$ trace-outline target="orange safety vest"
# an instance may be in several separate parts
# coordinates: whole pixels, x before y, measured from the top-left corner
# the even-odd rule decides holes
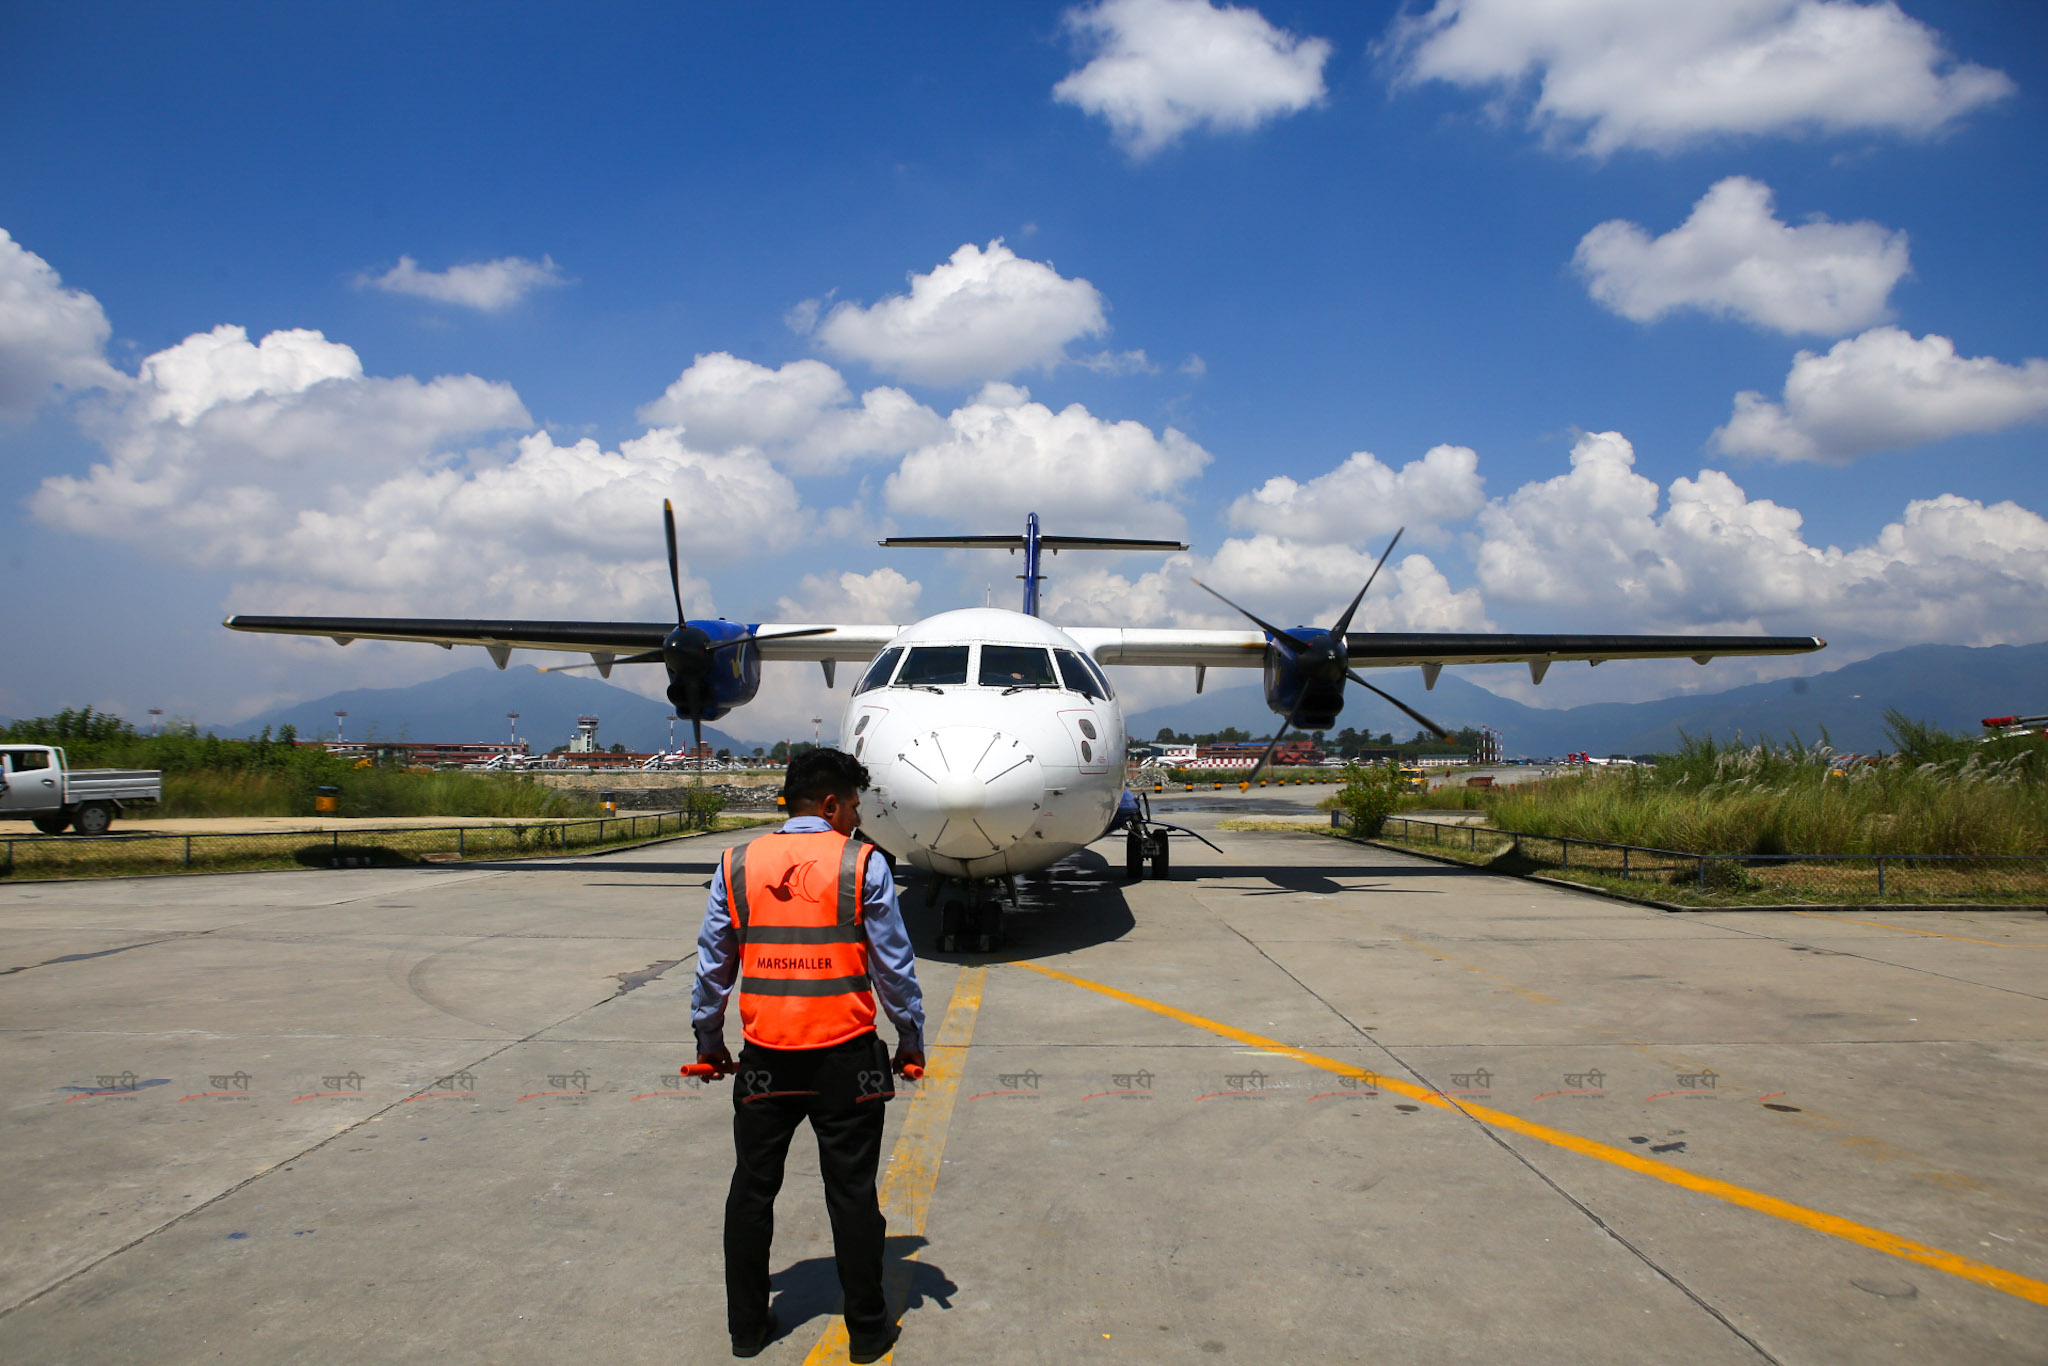
[[[862,924],[861,903],[867,857],[874,847],[832,831],[775,834],[726,850],[721,860],[728,900],[740,946],[740,977],[737,988],[743,1037],[759,1046],[780,1049],[817,1049],[837,1044],[874,1029],[875,1007],[868,972],[869,947]]]

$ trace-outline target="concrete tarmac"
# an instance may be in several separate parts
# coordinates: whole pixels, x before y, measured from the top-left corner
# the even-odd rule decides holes
[[[1226,852],[1177,841],[1172,880],[1124,883],[1117,841],[1029,882],[1003,954],[935,956],[936,916],[906,894],[935,1045],[933,1076],[889,1105],[890,1280],[904,1306],[901,1363],[1190,1362],[1838,1363],[2048,1361],[2048,1175],[2039,1152],[2048,1064],[2048,918],[2016,912],[1666,914],[1307,834],[1213,832],[1223,812],[1188,813]],[[403,870],[341,870],[0,886],[0,1208],[0,1360],[30,1362],[714,1362],[728,1359],[718,1235],[729,1160],[730,1085],[683,1086],[694,937],[720,836],[586,858]],[[777,1217],[775,1364],[833,1360],[837,1289],[813,1151],[800,1133]]]

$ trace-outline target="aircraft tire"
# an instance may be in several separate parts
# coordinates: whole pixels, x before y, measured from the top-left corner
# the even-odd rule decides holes
[[[942,953],[953,953],[961,951],[965,910],[963,903],[957,899],[947,900],[942,909],[938,950]]]
[[[1166,832],[1161,832],[1157,839],[1156,849],[1152,857],[1152,875],[1155,880],[1170,880],[1170,845]]]
[[[1127,834],[1127,878],[1131,881],[1143,880],[1145,873],[1145,837],[1136,829]]]

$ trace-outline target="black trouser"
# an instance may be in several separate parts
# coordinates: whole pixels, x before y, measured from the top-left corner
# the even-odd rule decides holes
[[[734,1080],[736,1165],[726,1205],[724,1235],[729,1330],[737,1339],[757,1334],[765,1324],[769,1303],[769,1257],[774,1225],[774,1200],[782,1184],[787,1150],[800,1120],[808,1119],[816,1135],[847,1329],[855,1342],[883,1335],[889,1320],[881,1282],[885,1223],[879,1208],[876,1185],[887,1099],[894,1093],[888,1055],[880,1039],[870,1031],[844,1043],[818,1050],[778,1050],[745,1044]]]

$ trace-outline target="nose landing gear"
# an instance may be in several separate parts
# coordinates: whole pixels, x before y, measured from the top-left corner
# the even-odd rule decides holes
[[[994,896],[969,887],[970,900],[956,897],[947,900],[942,907],[938,951],[942,953],[992,952],[1002,947],[1004,941],[1002,905]]]

